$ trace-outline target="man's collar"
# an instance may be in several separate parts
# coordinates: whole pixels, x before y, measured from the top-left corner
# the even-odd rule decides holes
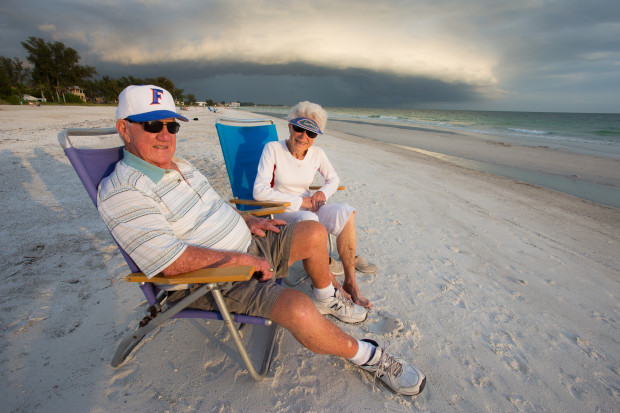
[[[156,184],[160,181],[168,170],[160,168],[154,165],[149,163],[135,155],[124,149],[124,156],[123,160],[127,165],[132,167],[136,169],[145,175],[150,179]]]

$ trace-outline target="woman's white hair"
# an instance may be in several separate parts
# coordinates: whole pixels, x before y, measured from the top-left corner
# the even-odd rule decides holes
[[[321,131],[325,134],[325,128],[327,121],[328,115],[326,111],[318,104],[307,101],[303,101],[298,103],[290,109],[288,116],[289,121],[296,118],[301,117],[307,117],[312,119],[316,121]]]

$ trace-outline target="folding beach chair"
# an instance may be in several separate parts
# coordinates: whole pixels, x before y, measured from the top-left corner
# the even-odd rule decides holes
[[[170,278],[158,275],[149,279],[142,273],[134,262],[123,249],[118,246],[132,273],[125,278],[129,282],[138,282],[147,299],[149,306],[146,317],[141,321],[139,327],[119,344],[112,360],[112,366],[118,367],[145,336],[172,318],[199,318],[223,320],[228,327],[242,359],[252,378],[259,381],[265,378],[270,367],[275,341],[279,327],[270,320],[264,318],[230,313],[223,300],[218,284],[224,282],[249,280],[253,273],[253,267],[237,267],[202,269]],[[115,128],[91,129],[66,129],[58,134],[59,141],[71,163],[96,207],[98,186],[101,180],[113,171],[116,163],[123,157],[123,146],[101,148],[78,148],[71,142],[70,137],[79,136],[94,138],[117,134]],[[269,326],[270,330],[261,369],[257,371],[242,341],[234,322],[241,323],[239,329],[246,324],[254,324]],[[156,287],[155,283],[170,284],[201,284],[200,288],[171,306],[166,302],[167,294]],[[206,311],[187,308],[191,303],[210,291],[220,311]]]
[[[229,201],[235,204],[239,211],[252,211],[262,207],[262,215],[272,214],[275,209],[287,206],[291,203],[263,202],[253,200],[253,188],[260,158],[264,145],[269,142],[278,140],[277,134],[274,122],[268,119],[251,119],[217,118],[216,127],[230,183],[234,198]],[[235,123],[240,125],[231,125],[227,123]]]
[[[229,201],[235,204],[240,211],[252,211],[256,208],[263,207],[261,215],[277,213],[277,209],[289,206],[291,203],[284,203],[257,201],[253,200],[253,189],[260,159],[264,145],[269,142],[278,140],[275,124],[272,119],[242,119],[222,117],[216,119],[216,127],[234,198]],[[295,281],[286,279],[286,284],[293,286],[298,284],[307,277],[302,277]],[[331,234],[328,238],[330,256],[333,252],[333,241]],[[311,186],[310,190],[318,190],[320,186]],[[339,186],[337,190],[343,190],[345,186]]]

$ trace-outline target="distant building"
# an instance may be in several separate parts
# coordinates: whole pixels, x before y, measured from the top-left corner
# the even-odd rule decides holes
[[[31,101],[33,102],[37,101],[42,102],[46,102],[46,99],[40,98],[39,98],[26,94],[23,95],[23,100],[27,101]]]
[[[86,102],[86,97],[83,89],[82,89],[78,86],[74,86],[67,88],[67,92],[79,97],[82,101]]]
[[[241,106],[239,102],[231,102],[227,105],[231,108],[239,108]]]

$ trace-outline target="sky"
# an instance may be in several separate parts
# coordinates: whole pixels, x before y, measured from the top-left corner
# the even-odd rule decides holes
[[[319,0],[311,1],[224,0],[0,0],[0,56],[27,59],[22,43],[32,36],[60,42],[79,51],[82,64],[96,67],[99,76],[132,76],[140,78],[167,76],[186,94],[193,93],[198,100],[231,101],[291,105],[306,99],[328,107],[382,107],[428,109],[452,109],[620,113],[620,2],[611,0]]]

